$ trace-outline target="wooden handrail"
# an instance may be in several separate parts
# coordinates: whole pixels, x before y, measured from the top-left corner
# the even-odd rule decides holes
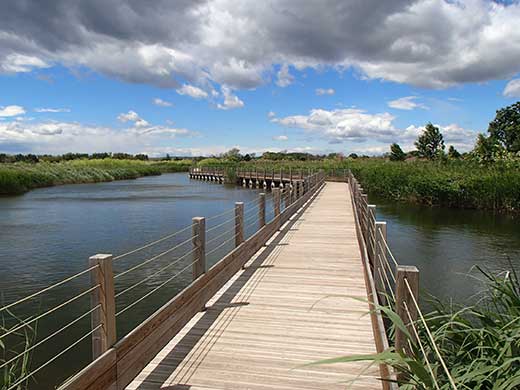
[[[128,334],[109,348],[105,352],[72,378],[58,388],[62,390],[82,390],[86,389],[99,390],[122,390],[137,376],[156,355],[205,305],[229,280],[268,240],[279,228],[323,187],[325,176],[321,171],[316,174],[316,183],[312,189],[294,201],[268,223],[264,224],[252,237],[238,244],[232,251],[207,270],[205,265],[198,265],[195,275],[199,275],[183,290]],[[196,220],[196,227],[193,234],[200,238],[200,229],[204,229],[204,218]],[[204,250],[204,244],[197,240],[200,250]],[[239,209],[238,214],[244,211]]]

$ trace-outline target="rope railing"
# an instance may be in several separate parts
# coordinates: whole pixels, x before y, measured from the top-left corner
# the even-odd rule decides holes
[[[53,329],[29,346],[19,350],[9,349],[10,355],[0,362],[0,369],[16,364],[17,361],[64,334],[75,330],[86,318],[91,317],[91,330],[35,369],[29,371],[5,390],[13,390],[90,336],[92,337],[92,351],[94,361],[117,342],[115,320],[192,268],[191,283],[207,271],[206,258],[226,248],[233,250],[244,243],[246,231],[250,236],[253,226],[257,226],[256,232],[281,216],[282,204],[287,209],[305,194],[318,188],[324,180],[323,175],[315,174],[301,179],[300,184],[293,189],[286,184],[285,188],[273,187],[269,194],[262,193],[255,199],[245,203],[237,203],[234,207],[207,218],[199,217],[193,218],[192,223],[176,231],[144,244],[136,248],[114,256],[108,254],[92,256],[86,269],[79,272],[14,302],[9,303],[0,308],[0,312],[6,311],[20,304],[27,302],[64,285],[82,276],[90,276],[90,287],[37,315],[28,317],[22,320],[13,327],[0,334],[0,343],[5,344],[7,337],[59,311],[78,300],[90,296],[90,308],[68,322]],[[121,290],[116,292],[116,282],[127,276],[139,275],[139,271],[147,270],[157,264],[156,269],[152,268],[151,273],[127,286],[120,286]],[[113,264],[134,255],[138,255],[131,258],[134,264],[129,267],[114,274]],[[130,303],[119,301],[122,297],[134,296],[129,292],[134,291],[153,280],[152,284],[141,292],[138,297]],[[160,253],[147,256],[135,263],[143,251],[161,247]],[[116,300],[126,306],[116,311]],[[205,227],[208,221],[217,223],[213,226]],[[205,237],[210,233],[214,234],[207,242]],[[167,240],[173,240],[177,242],[166,245]],[[167,264],[160,260],[167,257]],[[172,274],[166,272],[170,269],[174,269]],[[82,301],[74,306],[82,306]],[[269,229],[277,226],[270,224]]]
[[[69,328],[73,325],[77,323],[84,318],[90,315],[95,311],[101,308],[101,305],[98,304],[72,321],[68,323],[36,343],[27,348],[22,352],[18,354],[7,360],[0,365],[0,369],[1,369],[16,361],[18,359],[22,357],[26,354],[32,351],[38,347],[56,336],[60,334],[65,330]]]
[[[5,337],[18,331],[38,321],[59,310],[82,297],[86,296],[86,295],[91,293],[101,286],[98,284],[94,286],[73,297],[50,309],[34,317],[20,321],[17,325],[10,329],[0,335],[0,340],[4,339]]]
[[[414,340],[410,340],[398,326],[395,330],[395,349],[410,354],[413,349],[414,341],[420,349],[435,387],[439,389],[436,372],[433,368],[417,326],[418,316],[428,340],[434,352],[435,357],[446,376],[452,389],[456,390],[457,388],[452,376],[441,354],[423,313],[418,303],[418,276],[419,272],[416,267],[401,265],[396,259],[389,245],[386,233],[386,223],[377,221],[376,212],[376,206],[369,204],[367,198],[355,177],[349,171],[348,178],[354,207],[360,232],[360,236],[364,246],[369,269],[369,275],[374,280],[375,296],[375,303],[386,305],[395,310],[409,331],[409,335],[413,333]],[[413,310],[409,306],[410,302],[413,306]]]
[[[411,287],[407,278],[404,278],[404,283],[409,293],[414,306],[417,312],[432,346],[433,349],[453,389],[458,389],[449,370],[440,352],[423,314],[413,293]],[[403,304],[406,308],[406,302],[403,301]]]
[[[0,308],[0,312],[2,312],[20,304],[26,302],[47,292],[53,289],[63,285],[81,276],[91,272],[93,270],[99,266],[95,265],[62,280],[54,284],[36,292],[16,301],[6,305]]]
[[[233,240],[235,240],[238,235],[238,233],[236,233],[230,238],[226,240],[219,245],[213,249],[207,252],[206,255],[207,256],[209,256]]]
[[[159,254],[148,259],[126,270],[121,272],[118,274],[114,275],[114,279],[117,279],[142,267],[160,258],[161,258],[177,249],[178,249],[193,241],[193,237],[188,238],[190,239],[185,240],[178,244],[164,251]]]
[[[185,259],[186,257],[195,252],[195,249],[193,249],[178,258],[177,258],[172,262],[161,268],[150,275],[149,275],[143,279],[119,292],[114,295],[116,299],[132,290],[138,286],[142,285],[145,282],[151,279],[161,273],[167,269],[172,267],[180,262],[180,261]]]
[[[159,243],[176,236],[191,229],[192,225],[190,224],[182,229],[151,242],[133,250],[127,252],[114,257],[113,262],[117,261],[128,256],[139,252],[143,250],[151,247]]]
[[[25,382],[32,377],[38,372],[56,360],[70,350],[89,337],[102,328],[102,325],[98,325],[71,344],[60,352],[55,355],[37,368],[33,370],[27,374],[23,376],[5,390],[11,390],[19,388],[19,385]]]
[[[184,267],[182,269],[166,280],[158,286],[147,293],[123,309],[118,312],[116,312],[115,316],[116,318],[145,299],[176,278],[188,269],[194,265],[197,260],[194,260],[194,261],[190,263]]]

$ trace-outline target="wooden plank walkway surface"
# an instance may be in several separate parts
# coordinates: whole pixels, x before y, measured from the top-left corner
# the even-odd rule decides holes
[[[349,387],[355,389],[382,389],[377,365],[367,368],[367,362],[320,365],[305,365],[319,360],[353,354],[376,352],[368,304],[354,298],[367,299],[364,276],[350,196],[347,184],[328,182],[314,200],[292,218],[210,301],[207,310],[198,314],[166,346],[126,389],[210,390],[215,389],[346,389],[349,385],[348,381],[355,380]]]

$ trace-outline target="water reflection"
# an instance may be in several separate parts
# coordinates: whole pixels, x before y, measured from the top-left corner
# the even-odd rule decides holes
[[[387,220],[389,243],[396,257],[403,264],[417,265],[421,272],[421,284],[428,292],[445,299],[453,299],[462,303],[482,290],[482,284],[473,278],[480,275],[473,267],[477,265],[489,270],[496,272],[511,268],[510,261],[515,269],[520,270],[520,220],[518,216],[499,214],[487,211],[433,208],[391,203],[372,197],[370,202],[378,205],[377,212],[378,220]]]

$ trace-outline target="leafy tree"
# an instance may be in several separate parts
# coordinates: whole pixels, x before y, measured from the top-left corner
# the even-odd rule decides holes
[[[401,161],[405,160],[406,156],[406,155],[401,148],[397,143],[393,143],[390,147],[390,155],[389,157],[391,161]]]
[[[243,158],[242,157],[238,148],[233,148],[223,154],[222,157],[229,160],[234,161],[239,161]]]
[[[497,109],[495,118],[489,125],[488,130],[490,137],[494,138],[509,152],[513,152],[515,153],[520,151],[520,101],[512,105],[498,110]]]
[[[415,143],[419,156],[431,160],[435,159],[443,152],[445,147],[443,137],[438,127],[434,126],[432,123],[428,123],[425,128],[424,132],[420,135]]]
[[[453,145],[450,145],[449,149],[448,150],[448,157],[452,159],[457,159],[461,158],[461,154],[457,151]]]
[[[474,148],[473,153],[481,163],[489,163],[494,161],[496,155],[500,150],[502,148],[497,139],[491,136],[487,137],[483,134],[479,134]]]
[[[348,157],[352,159],[357,159],[358,157],[359,156],[355,153],[351,153]]]

